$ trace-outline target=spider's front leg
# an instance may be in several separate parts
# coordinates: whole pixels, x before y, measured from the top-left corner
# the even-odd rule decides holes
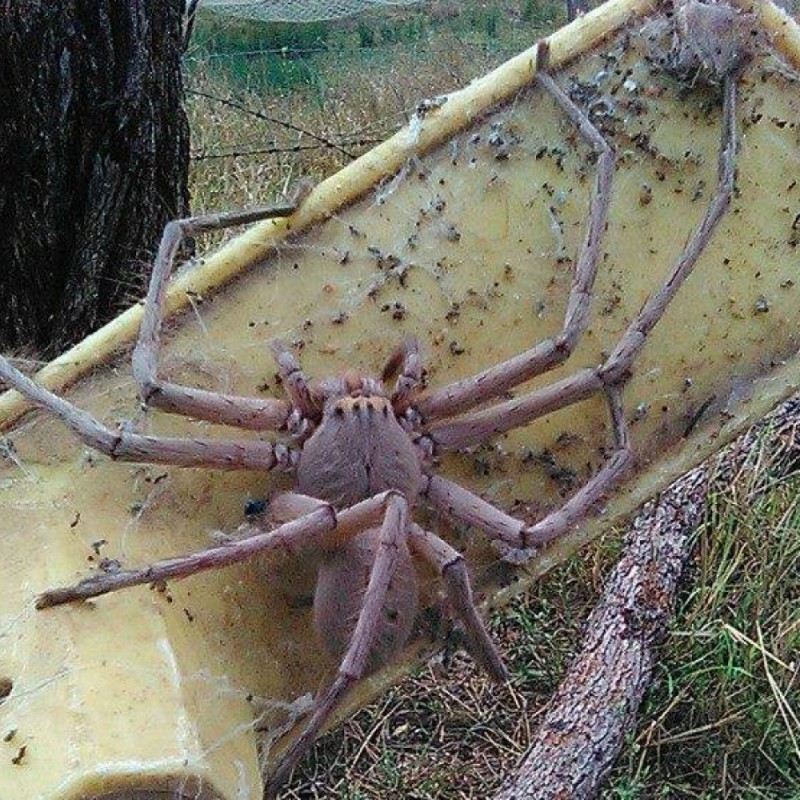
[[[716,228],[728,209],[735,188],[736,156],[737,145],[736,126],[737,72],[723,78],[723,104],[721,142],[718,160],[718,182],[716,190],[701,222],[687,243],[670,276],[657,293],[650,298],[622,336],[611,355],[597,372],[604,382],[616,382],[627,379],[635,359],[641,351],[649,334],[663,315],[680,288],[691,273],[699,257],[708,244]]]
[[[37,405],[61,419],[83,443],[116,460],[132,462],[154,463],[186,467],[199,467],[269,471],[275,468],[294,469],[298,454],[283,445],[255,440],[226,440],[202,438],[175,438],[150,436],[123,430],[113,431],[90,414],[51,392],[19,371],[4,357],[0,355],[0,378]]]
[[[593,479],[561,508],[522,535],[521,523],[460,488],[453,489],[433,478],[428,490],[429,499],[438,507],[468,522],[472,513],[475,522],[496,535],[511,546],[536,546],[557,537],[586,513],[594,502],[619,479],[631,458],[620,390],[630,378],[635,360],[644,346],[647,338],[691,272],[728,208],[734,191],[736,158],[735,110],[737,93],[736,72],[723,78],[723,109],[717,188],[700,223],[684,247],[670,275],[658,291],[651,296],[620,338],[609,357],[597,368],[588,368],[547,387],[453,420],[440,422],[423,429],[433,450],[456,450],[476,445],[495,435],[526,424],[542,416],[581,401],[602,390],[607,394],[618,451]]]
[[[563,505],[533,525],[529,525],[499,509],[458,484],[438,476],[430,477],[424,494],[436,510],[446,516],[461,523],[477,526],[512,550],[527,552],[540,547],[563,535],[583,519],[609,489],[613,487],[628,467],[632,459],[629,433],[625,418],[620,386],[608,386],[605,391],[611,417],[615,443],[615,452],[599,471]]]
[[[285,428],[292,406],[284,400],[247,397],[217,393],[160,380],[158,376],[158,359],[161,341],[161,328],[164,319],[168,284],[179,246],[185,237],[271,218],[287,217],[294,213],[312,188],[309,182],[301,182],[290,200],[285,203],[245,210],[199,216],[170,222],[166,227],[155,260],[139,335],[132,359],[134,376],[139,386],[140,397],[144,403],[168,412],[248,429],[265,430],[279,430]]]
[[[612,182],[615,171],[615,151],[583,111],[579,108],[548,73],[549,46],[546,40],[539,42],[537,49],[537,81],[575,125],[581,136],[592,148],[597,157],[595,182],[590,196],[588,225],[577,257],[562,329],[559,333],[522,353],[474,375],[457,381],[420,398],[416,407],[427,422],[431,423],[462,412],[495,398],[523,382],[554,368],[569,358],[587,326],[603,238],[605,232],[611,197]]]

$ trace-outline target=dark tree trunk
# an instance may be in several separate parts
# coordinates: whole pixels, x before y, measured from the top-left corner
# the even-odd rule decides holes
[[[140,294],[149,263],[166,222],[187,212],[188,126],[184,112],[181,72],[183,2],[179,0],[6,0],[0,3],[0,151],[3,155],[0,200],[0,348],[31,348],[49,355],[64,349],[104,322]]]

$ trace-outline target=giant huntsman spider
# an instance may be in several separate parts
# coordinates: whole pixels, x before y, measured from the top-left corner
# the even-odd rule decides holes
[[[437,571],[475,659],[496,680],[506,679],[506,669],[475,607],[466,564],[458,550],[413,520],[414,507],[425,504],[442,517],[478,528],[508,551],[509,557],[525,558],[574,527],[616,483],[632,460],[622,392],[648,336],[691,271],[729,205],[734,190],[736,81],[742,53],[714,59],[684,36],[680,63],[685,66],[687,53],[722,85],[723,104],[717,185],[708,208],[660,289],[647,301],[602,364],[509,400],[502,397],[511,389],[569,359],[589,320],[615,168],[615,152],[596,127],[547,71],[547,42],[539,43],[537,79],[595,152],[597,162],[587,228],[576,260],[563,327],[557,335],[472,376],[435,389],[422,389],[422,358],[416,340],[405,340],[377,377],[353,370],[319,381],[309,381],[291,350],[280,342],[273,343],[273,353],[287,398],[261,399],[215,393],[161,380],[158,374],[164,299],[179,245],[185,236],[291,213],[298,204],[196,217],[169,223],[156,258],[132,364],[142,402],[163,411],[245,429],[287,434],[290,444],[247,439],[166,438],[114,430],[37,384],[0,357],[0,377],[35,403],[61,419],[82,441],[113,459],[191,467],[269,471],[278,468],[295,473],[296,491],[273,496],[266,518],[248,521],[222,543],[197,553],[156,562],[145,567],[97,573],[70,587],[46,591],[37,598],[38,608],[84,599],[138,584],[154,584],[242,561],[260,553],[275,552],[291,558],[308,549],[323,550],[313,609],[315,626],[328,651],[341,660],[334,683],[316,698],[304,729],[267,780],[267,797],[274,797],[346,691],[364,676],[394,658],[410,636],[417,605],[414,557],[427,562]],[[532,525],[516,518],[434,471],[435,454],[467,448],[598,393],[605,395],[614,435],[614,452],[601,469],[562,506]],[[691,14],[713,22],[726,6],[691,1]]]

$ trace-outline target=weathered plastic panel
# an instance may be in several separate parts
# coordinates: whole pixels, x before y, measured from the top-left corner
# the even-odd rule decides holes
[[[315,641],[308,621],[314,563],[250,564],[172,584],[166,594],[140,588],[72,607],[35,612],[32,598],[41,589],[72,582],[107,557],[135,565],[208,545],[211,531],[235,529],[247,498],[265,496],[274,482],[267,476],[114,464],[79,447],[59,422],[38,415],[18,419],[25,406],[10,392],[0,402],[13,451],[0,470],[0,686],[10,690],[0,702],[0,796],[73,800],[148,791],[240,800],[261,796],[252,699],[264,701],[274,726],[292,717],[286,704],[318,688],[333,668]],[[420,336],[432,386],[486,367],[560,330],[592,179],[592,159],[571,125],[540,90],[529,86],[536,54],[532,49],[464,90],[322,185],[290,222],[257,226],[178,280],[171,303],[188,309],[172,328],[165,353],[165,374],[207,387],[250,394],[279,392],[267,345],[276,336],[297,344],[307,372],[317,378],[351,365],[377,370],[406,333]],[[800,384],[798,213],[800,209],[800,90],[763,55],[742,79],[738,117],[741,139],[737,197],[708,250],[647,344],[625,396],[639,466],[602,514],[519,571],[502,564],[480,533],[452,532],[484,596],[501,602],[722,443]],[[536,387],[600,361],[650,293],[659,286],[708,203],[718,160],[719,110],[709,94],[687,92],[646,65],[640,38],[642,4],[616,1],[551,36],[552,63],[557,66],[581,54],[565,71],[585,83],[594,81],[608,102],[619,165],[590,328],[568,365],[529,384]],[[442,471],[504,507],[536,517],[597,469],[611,442],[604,402],[595,398],[545,418],[471,453],[446,458]],[[207,425],[139,410],[126,353],[138,320],[138,307],[45,370],[42,378],[54,385],[76,382],[68,397],[109,422],[132,419],[150,432],[226,434]],[[797,27],[769,5],[761,15],[787,57],[799,61]],[[378,692],[404,664],[366,681],[351,706]],[[627,20],[626,32],[592,47]]]

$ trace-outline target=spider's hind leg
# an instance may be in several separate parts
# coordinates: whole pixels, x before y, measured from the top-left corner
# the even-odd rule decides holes
[[[434,567],[443,580],[451,608],[463,625],[470,652],[476,660],[495,681],[505,681],[508,677],[508,673],[496,648],[475,606],[469,575],[463,555],[441,538],[413,523],[410,530],[409,544],[413,552],[421,557]]]
[[[392,492],[387,501],[380,533],[380,544],[376,554],[362,606],[355,628],[333,684],[321,695],[315,698],[313,709],[305,728],[283,757],[266,783],[265,798],[274,798],[278,790],[288,778],[295,766],[308,749],[344,695],[364,674],[379,626],[387,594],[398,561],[398,542],[407,535],[409,522],[407,501],[401,496]]]

